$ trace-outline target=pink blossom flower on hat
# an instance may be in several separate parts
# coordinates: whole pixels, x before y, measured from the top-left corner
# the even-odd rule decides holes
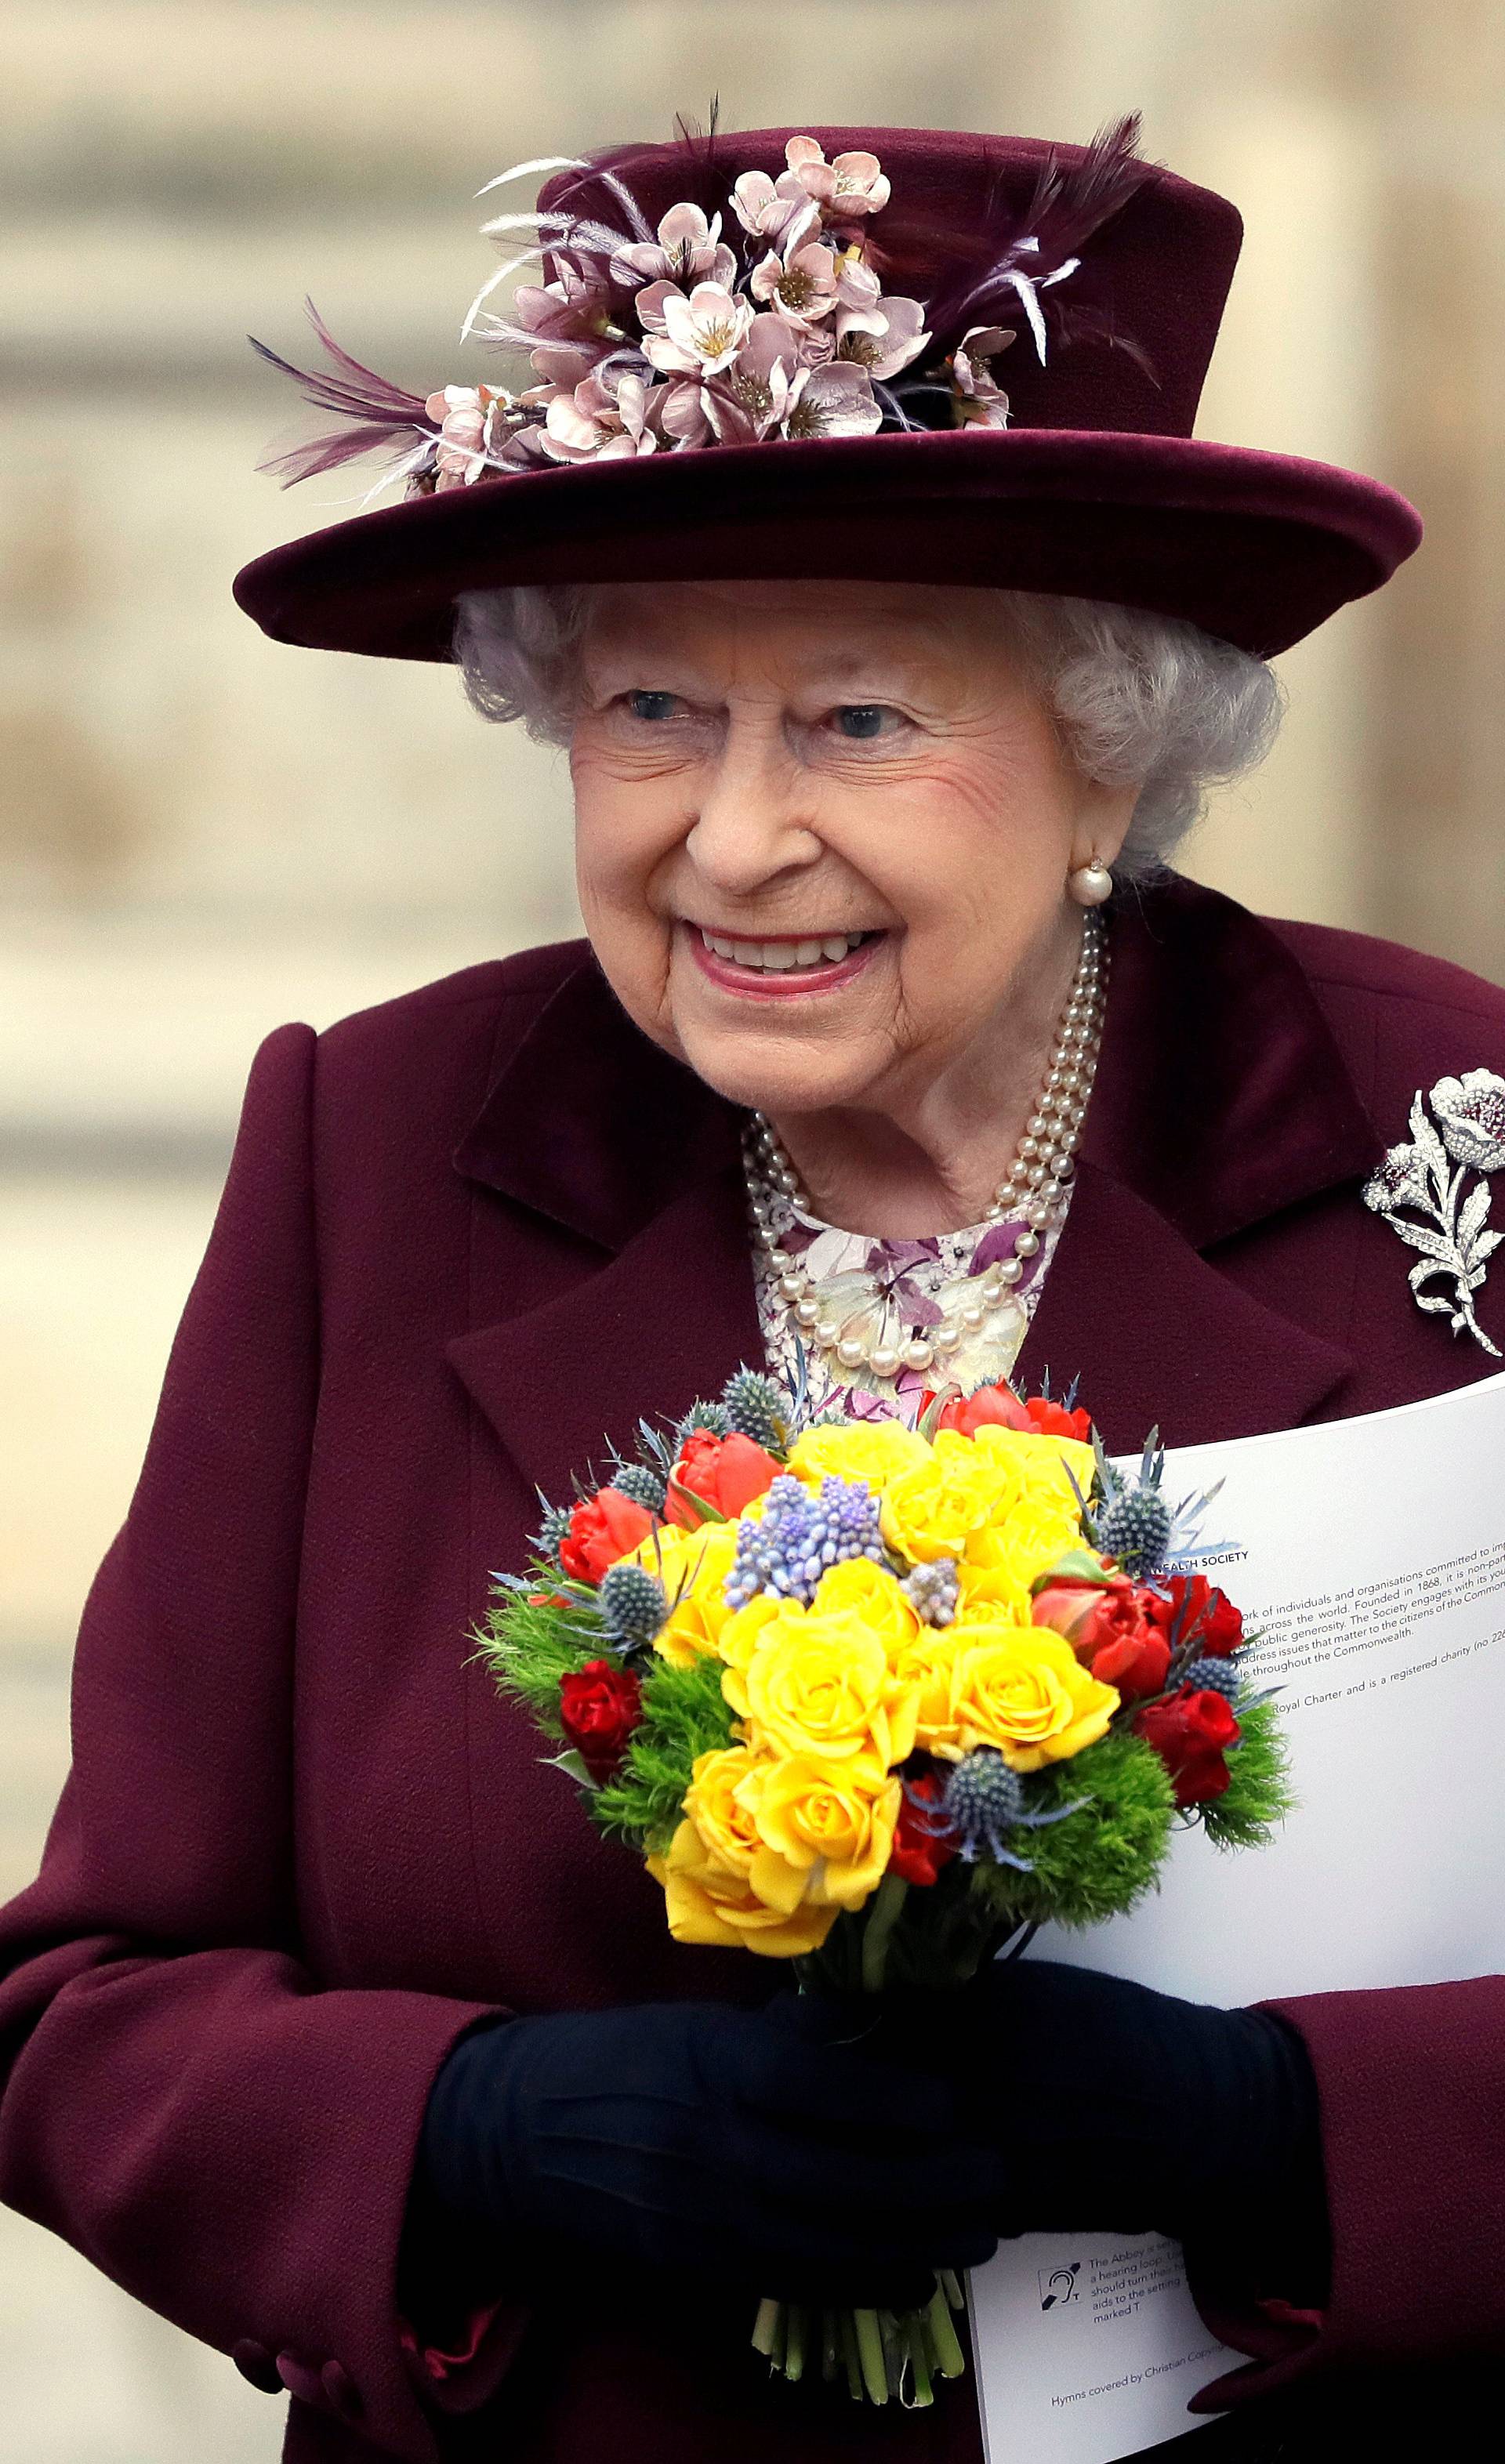
[[[833,252],[837,275],[837,298],[840,305],[855,311],[872,311],[877,307],[882,293],[878,275],[865,260],[861,241],[855,240]]]
[[[755,314],[752,304],[718,283],[698,283],[688,297],[675,286],[668,286],[655,303],[655,314],[662,317],[663,331],[648,331],[644,347],[653,366],[667,373],[696,373],[708,378],[729,365],[745,339]]]
[[[889,201],[892,187],[875,155],[862,150],[841,153],[828,165],[821,146],[808,136],[796,136],[787,141],[786,154],[790,170],[808,194],[841,219],[877,213]]]
[[[601,354],[561,341],[541,344],[530,353],[530,363],[544,381],[541,386],[531,389],[523,400],[538,399],[546,403],[556,389],[574,389],[600,363]]]
[[[676,283],[708,278],[729,289],[737,276],[736,253],[720,240],[721,219],[719,212],[709,221],[701,209],[690,202],[673,206],[657,224],[657,241],[627,244],[616,251],[610,260],[611,280],[627,288],[665,277]]]
[[[789,440],[874,433],[881,424],[882,410],[873,396],[865,370],[833,361],[823,366],[800,368],[790,385],[788,403],[782,425],[784,433]]]
[[[542,467],[554,468],[569,458],[549,434],[545,427],[539,425],[528,425],[514,431],[501,450],[498,459],[502,469],[511,472],[534,471]]]
[[[498,408],[511,398],[486,385],[467,386],[451,385],[426,397],[426,415],[439,426],[439,435],[433,468],[435,492],[472,484],[485,472],[492,457],[493,428]]]
[[[769,312],[756,317],[733,363],[700,395],[704,413],[719,441],[728,443],[758,442],[781,427],[788,408],[792,385],[802,363],[802,337],[779,316]]]
[[[594,269],[587,275],[565,261],[556,278],[544,285],[520,284],[514,294],[511,328],[523,342],[562,343],[585,350],[590,357],[602,357],[614,345],[611,334],[611,303],[609,286]],[[508,332],[507,320],[497,320],[504,338]]]
[[[1004,429],[1007,423],[1009,407],[1007,395],[998,385],[988,363],[1015,341],[1014,332],[994,326],[970,328],[952,357],[953,418],[956,425],[973,424]]]
[[[808,326],[830,314],[836,303],[838,275],[835,257],[830,248],[813,241],[785,258],[771,251],[753,271],[749,286],[755,297],[768,304],[774,312],[795,326]]]
[[[671,451],[704,446],[716,441],[716,431],[706,407],[706,392],[697,380],[681,376],[672,376],[653,386],[650,396],[650,410],[653,423]]]
[[[835,319],[837,359],[861,365],[874,381],[886,382],[912,363],[932,338],[924,326],[924,310],[918,301],[903,297],[881,297],[878,306],[873,310],[838,307]]]
[[[649,389],[641,376],[628,369],[594,370],[572,390],[557,392],[546,407],[544,429],[550,446],[564,461],[625,458],[656,450],[657,439],[648,424]]]
[[[819,225],[819,209],[801,181],[787,170],[775,181],[760,169],[741,174],[733,186],[732,204],[739,220],[751,235],[764,238],[780,254],[794,251]]]

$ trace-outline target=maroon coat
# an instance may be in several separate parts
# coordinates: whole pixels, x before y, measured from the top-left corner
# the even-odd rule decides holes
[[[610,2318],[543,2286],[533,2315],[503,2311],[476,2363],[432,2390],[400,2347],[393,2273],[416,2130],[433,2071],[476,2013],[768,1990],[760,1963],[671,1944],[657,1889],[628,1854],[600,1840],[466,1649],[494,1567],[517,1566],[537,1507],[640,1415],[677,1412],[759,1349],[731,1109],[638,1038],[579,943],[476,967],[316,1034],[285,1025],[257,1053],[224,1200],[173,1351],[140,1487],[87,1603],[75,1677],[74,1764],[38,1881],[0,1918],[1,2194],[69,2239],[129,2291],[293,2396],[288,2453],[298,2459],[484,2453],[517,2464],[701,2464],[889,2455],[968,2464],[978,2452],[972,2403],[957,2389],[929,2416],[863,2416],[752,2376],[741,2317],[671,2317],[629,2283]],[[1458,970],[1357,936],[1261,920],[1184,884],[1119,917],[1103,1059],[1074,1201],[1022,1365],[1081,1374],[1111,1445],[1208,1440],[1385,1407],[1472,1380],[1495,1364],[1412,1304],[1403,1245],[1359,1200],[1361,1179],[1437,1075],[1505,1064],[1505,995]],[[1321,2091],[1336,2252],[1332,2305],[1319,2330],[1217,2320],[1280,2355],[1252,2385],[1358,2362],[1488,2358],[1505,2345],[1505,1985],[1491,1979],[1437,1989],[1312,1997],[1284,2006],[1310,2046]],[[1505,1263],[1478,1297],[1482,1323],[1505,1346]]]

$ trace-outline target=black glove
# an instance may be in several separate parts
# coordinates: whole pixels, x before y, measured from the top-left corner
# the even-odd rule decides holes
[[[993,2223],[1002,2235],[1042,2230],[1163,2233],[1236,2260],[1253,2288],[1305,2304],[1325,2299],[1327,2221],[1316,2084],[1300,2037],[1272,2013],[1198,2005],[1088,1969],[1022,1958],[993,1963],[958,1992],[882,1994],[875,2013],[863,1996],[780,1996],[770,2015],[807,2039],[945,2075],[961,2096],[960,2129],[992,2147],[1005,2178]]]
[[[726,2005],[679,2003],[521,2018],[486,2025],[458,2041],[435,2079],[422,2130],[413,2195],[420,2206],[486,2227],[511,2254],[519,2287],[561,2258],[616,2279],[638,2270],[662,2277],[710,2272],[757,2295],[834,2304],[906,2307],[929,2298],[934,2269],[977,2266],[993,2253],[1001,2169],[984,2146],[963,2144],[957,2096],[945,2081],[805,2038],[799,2032]]]

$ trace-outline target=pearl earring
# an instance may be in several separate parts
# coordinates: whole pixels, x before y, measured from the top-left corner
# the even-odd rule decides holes
[[[1110,896],[1114,885],[1110,869],[1095,859],[1087,864],[1072,870],[1068,876],[1068,888],[1073,898],[1086,908],[1097,907]]]

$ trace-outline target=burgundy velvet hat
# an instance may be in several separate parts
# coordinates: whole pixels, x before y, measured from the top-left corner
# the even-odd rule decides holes
[[[911,130],[772,130],[629,146],[552,169],[535,214],[506,213],[486,228],[515,251],[466,322],[527,362],[523,390],[482,385],[410,395],[352,361],[314,319],[334,373],[283,369],[342,424],[265,465],[295,480],[374,450],[395,458],[406,499],[338,522],[259,558],[236,577],[236,600],[274,639],[430,661],[449,658],[456,596],[501,583],[773,577],[898,578],[1081,595],[1176,615],[1263,657],[1276,653],[1387,578],[1420,539],[1420,519],[1403,497],[1375,480],[1308,460],[1196,439],[1190,432],[1243,229],[1230,203],[1140,158],[1129,121],[1082,148],[1007,137]],[[506,317],[482,304],[531,255],[545,279],[520,286]]]

